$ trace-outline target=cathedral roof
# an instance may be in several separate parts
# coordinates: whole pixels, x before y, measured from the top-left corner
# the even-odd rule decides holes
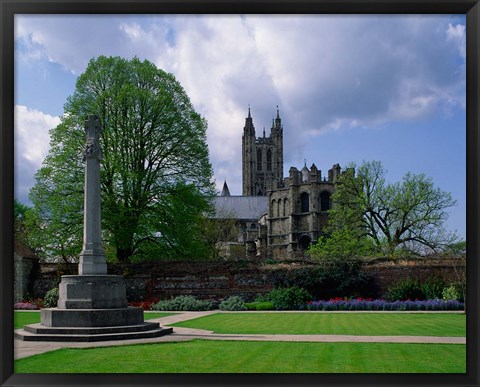
[[[228,186],[225,180],[224,183],[220,196],[224,197],[225,196],[231,196],[229,190]]]
[[[268,196],[217,196],[214,203],[217,214],[216,218],[230,218],[233,214],[236,219],[257,220],[264,213],[268,211]]]

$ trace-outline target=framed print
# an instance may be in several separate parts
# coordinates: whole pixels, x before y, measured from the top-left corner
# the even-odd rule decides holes
[[[0,215],[2,339],[0,385],[236,385],[479,385],[478,259],[479,183],[480,7],[477,0],[400,1],[262,1],[57,1],[1,0],[1,66]],[[174,300],[210,311],[188,315],[184,322]],[[371,263],[357,267],[349,258],[369,254]],[[154,309],[156,322],[147,322],[143,309]],[[23,312],[25,331],[16,321]],[[42,312],[18,311],[41,306]],[[461,265],[452,256],[464,257]]]

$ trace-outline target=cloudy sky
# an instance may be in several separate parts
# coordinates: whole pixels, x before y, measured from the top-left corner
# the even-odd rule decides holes
[[[278,105],[284,128],[284,176],[291,166],[302,167],[313,163],[325,173],[333,164],[360,163],[364,160],[380,160],[388,171],[387,180],[398,181],[408,172],[424,173],[433,178],[435,185],[452,194],[459,204],[450,211],[449,228],[465,238],[466,199],[465,20],[464,15],[420,16],[199,16],[144,16],[16,15],[15,25],[15,197],[28,205],[28,192],[34,182],[33,175],[40,166],[49,149],[49,129],[57,125],[67,97],[73,93],[76,79],[85,69],[90,59],[100,55],[146,59],[175,76],[185,89],[197,111],[208,120],[207,138],[218,190],[226,179],[232,195],[241,195],[241,137],[249,104],[258,137],[266,127],[267,137]]]

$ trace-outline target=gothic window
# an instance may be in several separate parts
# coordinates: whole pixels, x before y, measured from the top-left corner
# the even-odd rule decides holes
[[[288,199],[285,199],[283,203],[283,216],[286,216],[286,214],[288,210]]]
[[[330,193],[326,191],[323,191],[320,195],[320,211],[328,211],[330,208]]]
[[[303,192],[300,197],[301,203],[301,211],[302,213],[307,212],[309,212],[309,197],[308,193],[304,192]]]
[[[275,217],[275,213],[276,205],[275,207],[276,201],[274,200],[272,200],[271,205],[271,216],[274,217]]]
[[[280,217],[281,215],[281,210],[280,212],[281,206],[281,199],[279,199],[278,203],[277,212],[277,216]]]
[[[268,149],[267,152],[267,171],[271,171],[272,169],[272,153],[270,149]]]
[[[260,171],[262,170],[262,149],[258,149],[257,152],[257,170]]]

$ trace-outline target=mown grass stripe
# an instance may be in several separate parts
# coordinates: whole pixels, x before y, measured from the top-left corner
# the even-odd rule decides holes
[[[203,373],[390,373],[465,373],[465,345],[361,343],[312,343],[223,341],[195,340],[190,342],[167,343],[116,347],[102,347],[90,349],[63,349],[34,356],[16,361],[15,373]]]
[[[173,326],[210,330],[217,333],[256,334],[327,334],[350,335],[394,335],[462,337],[466,335],[466,314],[438,313],[427,313],[423,314],[411,313],[327,313],[219,313],[173,324]]]

